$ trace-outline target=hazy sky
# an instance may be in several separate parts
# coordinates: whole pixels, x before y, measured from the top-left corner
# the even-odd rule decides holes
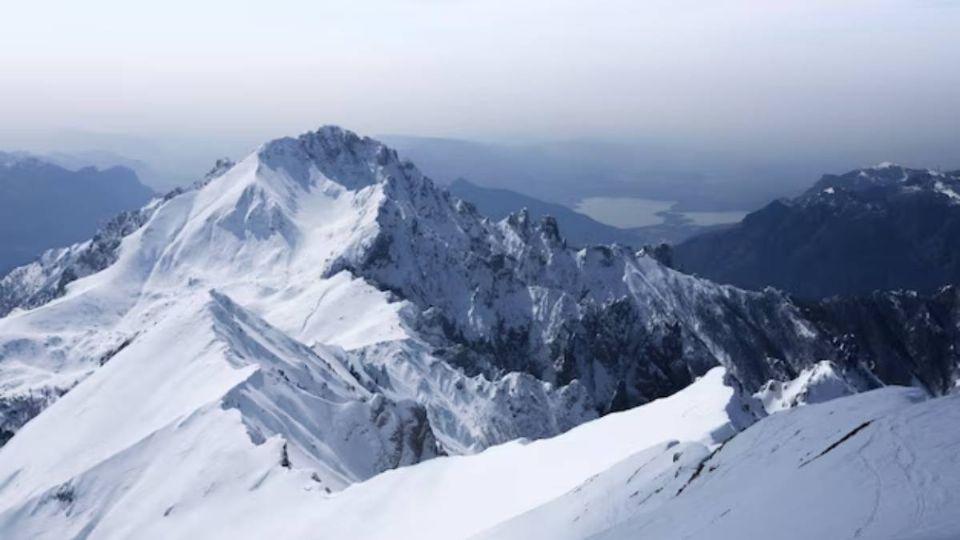
[[[754,152],[895,150],[918,159],[949,159],[957,154],[960,128],[960,2],[953,0],[523,0],[221,1],[33,0],[4,3],[0,38],[0,126],[5,139],[50,130],[78,130],[152,135],[178,133],[252,141],[300,131],[325,123],[338,123],[365,133],[402,133],[473,138],[512,137],[553,138],[625,134]]]

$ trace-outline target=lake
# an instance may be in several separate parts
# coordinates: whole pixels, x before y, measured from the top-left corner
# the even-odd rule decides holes
[[[663,214],[668,213],[682,215],[696,225],[705,226],[736,222],[741,220],[747,213],[746,211],[718,211],[672,212],[671,209],[676,205],[676,201],[665,201],[628,197],[592,197],[581,200],[577,205],[575,210],[605,224],[623,228],[643,227],[659,225],[665,222]]]

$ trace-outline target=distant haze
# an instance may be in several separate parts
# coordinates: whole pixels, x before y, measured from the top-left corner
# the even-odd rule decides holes
[[[494,141],[620,140],[648,149],[664,149],[660,160],[675,169],[702,170],[714,164],[752,165],[809,160],[860,165],[886,159],[928,166],[959,167],[960,130],[960,2],[953,0],[529,0],[377,0],[350,2],[280,0],[267,3],[249,0],[138,2],[115,0],[38,0],[5,4],[0,42],[0,149],[29,149],[50,144],[52,134],[72,133],[145,138],[162,141],[171,155],[211,156],[240,152],[263,140],[333,122],[366,134],[396,133]],[[90,142],[88,150],[118,150]]]

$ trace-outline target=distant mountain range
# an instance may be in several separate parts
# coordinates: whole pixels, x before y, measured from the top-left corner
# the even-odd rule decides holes
[[[71,244],[88,238],[109,219],[122,210],[139,208],[153,196],[152,190],[141,184],[136,174],[126,167],[112,167],[105,169],[90,167],[71,170],[42,159],[23,154],[0,153],[0,247],[0,276],[14,267],[28,262],[47,249]]]
[[[835,295],[862,295],[876,290],[909,289],[929,294],[946,285],[960,283],[960,173],[907,168],[887,163],[871,168],[855,170],[842,175],[826,175],[800,197],[775,201],[746,217],[735,226],[691,238],[675,247],[673,255],[678,268],[724,283],[757,290],[769,285],[808,298],[819,298]]]

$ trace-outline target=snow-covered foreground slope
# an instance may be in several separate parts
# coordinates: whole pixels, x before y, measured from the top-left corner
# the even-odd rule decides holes
[[[305,470],[285,468],[282,440],[277,436],[255,445],[244,426],[243,412],[212,403],[180,417],[70,478],[56,472],[75,465],[58,463],[53,452],[37,456],[27,477],[3,466],[0,532],[4,538],[130,538],[309,538],[313,539],[602,538],[764,538],[783,538],[948,539],[960,534],[960,517],[954,511],[960,491],[960,465],[955,454],[960,441],[960,395],[929,400],[915,389],[888,388],[781,412],[754,422],[760,405],[724,385],[719,367],[680,393],[625,412],[605,416],[549,440],[507,443],[470,456],[444,457],[384,473],[331,494]],[[10,442],[43,437],[40,419],[69,412],[67,395]],[[44,487],[27,499],[17,492],[26,481]]]
[[[478,538],[525,539],[534,537],[558,539],[606,538],[711,539],[775,538],[780,539],[839,538],[943,540],[960,537],[960,461],[956,455],[960,444],[960,395],[919,402],[924,397],[914,390],[887,388],[772,415],[735,437],[709,456],[687,445],[662,445],[634,455],[563,496],[485,532]]]
[[[753,404],[723,384],[723,369],[717,368],[693,385],[674,395],[625,412],[612,414],[582,425],[554,438],[531,442],[515,441],[491,448],[477,455],[440,458],[411,467],[388,472],[366,482],[352,486],[331,501],[340,517],[319,521],[332,538],[409,538],[432,539],[465,538],[509,517],[533,508],[573,488],[594,474],[647,447],[680,439],[706,452],[756,420]]]
[[[283,440],[277,436],[250,437],[251,421],[266,421],[274,409],[262,391],[264,378],[276,375],[241,361],[254,346],[282,353],[284,344],[270,341],[270,331],[242,319],[223,298],[198,306],[200,312],[214,311],[223,325],[242,324],[243,343],[186,366],[152,364],[135,351],[126,351],[24,428],[2,452],[0,463],[0,531],[7,537],[66,538],[86,531],[92,538],[137,537],[261,538],[273,535],[285,538],[463,538],[553,499],[637,451],[680,439],[703,455],[755,420],[755,405],[724,384],[720,367],[680,393],[626,412],[612,414],[551,439],[532,442],[515,441],[472,456],[438,458],[417,466],[394,470],[331,495],[323,487],[331,472],[323,471],[321,458],[309,464],[321,474],[289,469]],[[328,448],[331,453],[341,450],[340,461],[370,454],[362,445],[382,444],[378,429],[364,422],[370,412],[357,405],[355,410],[338,410],[328,425],[354,423],[353,448]],[[161,376],[149,369],[177,370],[179,377],[167,377],[170,387],[155,388],[145,406],[125,411],[108,410],[121,393],[148,395],[147,387]],[[235,396],[261,391],[247,406],[234,407]],[[204,339],[205,330],[192,335],[186,331],[181,340]],[[226,395],[221,402],[205,402],[210,395]],[[64,444],[44,446],[45,441],[63,438]],[[69,426],[68,433],[51,433],[60,426]],[[100,424],[116,422],[112,433]],[[220,341],[211,341],[211,349],[221,349]],[[99,440],[99,433],[109,433],[107,440]]]

